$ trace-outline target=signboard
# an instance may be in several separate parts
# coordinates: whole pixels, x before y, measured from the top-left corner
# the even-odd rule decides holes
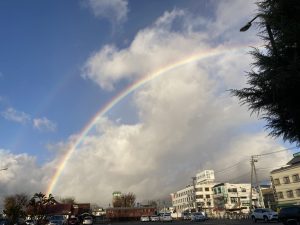
[[[207,180],[213,180],[215,179],[214,172],[213,170],[205,170],[201,172],[196,175],[197,182],[199,182]]]

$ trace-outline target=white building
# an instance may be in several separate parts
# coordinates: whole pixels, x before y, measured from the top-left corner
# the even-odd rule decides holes
[[[212,214],[212,211],[214,207],[213,196],[213,187],[215,184],[215,180],[214,171],[212,170],[204,170],[204,171],[197,173],[195,179],[195,195],[196,203],[195,203],[197,211],[204,211],[209,214]]]
[[[197,173],[193,180],[193,184],[191,184],[180,190],[171,194],[172,200],[172,204],[176,211],[180,213],[184,211],[204,211],[209,214],[213,211],[213,192],[212,188],[214,185],[214,181],[215,179],[213,170],[204,170],[204,171]]]
[[[243,213],[249,213],[250,211],[249,207],[250,203],[250,190],[251,185],[249,184],[237,184],[225,183],[221,183],[219,184],[218,184],[213,187],[214,197],[214,208],[215,212],[222,215],[222,214],[230,212]],[[258,207],[258,195],[257,191],[253,188],[252,189],[252,205]]]
[[[193,185],[189,185],[184,188],[176,192],[172,193],[171,192],[172,204],[173,208],[175,209],[177,213],[180,213],[184,211],[190,211],[195,208],[194,201],[195,203],[195,196],[194,187]]]
[[[271,171],[271,179],[275,194],[275,197],[277,201],[277,206],[280,207],[294,205],[299,205],[300,203],[300,153],[296,153],[291,161],[288,162],[286,166],[275,170]]]

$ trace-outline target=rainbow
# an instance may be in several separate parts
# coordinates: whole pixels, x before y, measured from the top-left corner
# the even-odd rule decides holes
[[[109,111],[123,99],[131,93],[148,82],[161,75],[169,71],[173,70],[190,63],[214,56],[223,54],[227,52],[231,52],[239,50],[246,47],[243,46],[236,47],[225,48],[221,48],[211,49],[194,54],[185,58],[169,64],[164,66],[157,70],[144,76],[132,84],[128,86],[120,92],[114,97],[98,111],[95,115],[81,131],[75,141],[71,145],[71,147],[67,150],[65,154],[61,159],[59,165],[56,170],[53,176],[50,180],[49,186],[48,186],[46,191],[46,195],[49,195],[53,191],[58,180],[72,154],[75,150],[80,144],[84,138],[94,126],[97,122],[98,118],[102,117],[104,115]]]

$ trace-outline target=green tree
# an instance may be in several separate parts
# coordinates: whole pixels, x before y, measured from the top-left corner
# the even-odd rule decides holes
[[[247,104],[250,110],[258,115],[259,118],[267,121],[266,127],[271,136],[277,137],[281,136],[286,141],[299,145],[300,141],[300,103],[298,95],[300,86],[300,63],[299,59],[300,47],[300,0],[264,0],[257,3],[259,11],[257,15],[260,22],[258,22],[260,31],[259,36],[265,43],[263,50],[255,48],[251,53],[254,59],[253,68],[248,74],[248,86],[239,90],[231,90],[233,94],[239,98],[242,104]]]
[[[52,205],[57,203],[52,195],[53,194],[49,194],[48,198],[45,194],[41,193],[35,193],[33,197],[30,200],[28,204],[29,211],[30,215],[35,217],[37,219],[37,223],[40,224],[41,224],[44,219],[45,219],[46,215],[47,206]]]
[[[23,218],[26,216],[26,207],[28,203],[28,196],[25,194],[17,194],[15,195],[7,196],[4,200],[4,208],[3,212],[5,213],[9,220],[11,224],[14,224],[18,222],[18,219]]]

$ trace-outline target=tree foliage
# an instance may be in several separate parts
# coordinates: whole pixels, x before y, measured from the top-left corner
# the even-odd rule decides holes
[[[30,200],[28,204],[29,211],[31,215],[32,216],[33,216],[37,219],[37,223],[40,224],[41,224],[43,219],[45,219],[46,215],[47,206],[51,205],[56,204],[56,201],[52,195],[53,194],[49,194],[48,198],[45,194],[41,193],[35,193],[33,197]]]
[[[260,119],[265,119],[267,123],[266,128],[270,131],[270,135],[276,137],[282,136],[285,141],[293,142],[299,145],[300,141],[300,102],[298,97],[298,93],[300,88],[300,62],[299,58],[300,54],[300,0],[264,0],[257,3],[259,10],[257,15],[260,22],[258,22],[260,30],[259,37],[266,43],[263,50],[255,48],[251,53],[254,59],[253,70],[248,73],[248,87],[238,90],[232,90],[232,93],[239,98],[242,104],[247,104],[251,111],[257,113]],[[274,38],[272,44],[272,36],[268,34],[267,26],[271,27],[271,34]]]
[[[14,224],[18,222],[18,219],[23,218],[26,216],[26,207],[28,203],[28,196],[25,194],[17,194],[15,195],[7,196],[4,200],[4,208],[3,212],[5,213],[9,220],[11,224]]]
[[[126,193],[128,194],[123,194],[120,196],[118,196],[114,197],[113,202],[113,207],[117,208],[122,207],[134,207],[135,203],[136,197],[133,193]]]

